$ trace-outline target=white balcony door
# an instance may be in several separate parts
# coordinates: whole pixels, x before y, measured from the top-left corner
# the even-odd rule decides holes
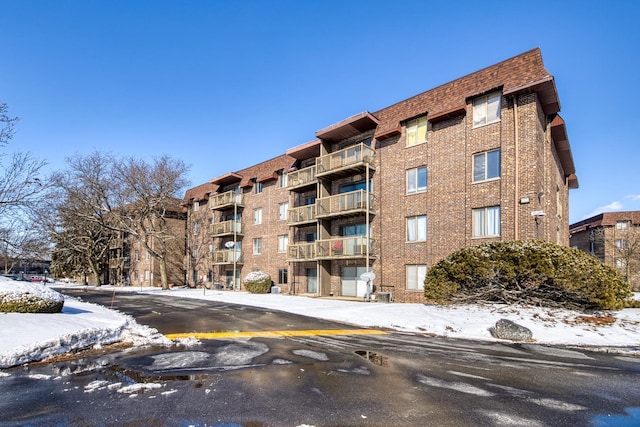
[[[362,266],[363,267],[343,267],[341,273],[341,296],[364,297],[366,290],[366,282],[359,279],[360,275],[366,271],[366,267]]]

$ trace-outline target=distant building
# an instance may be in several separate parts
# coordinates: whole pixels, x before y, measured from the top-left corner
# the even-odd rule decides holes
[[[570,225],[570,243],[572,247],[579,249],[590,254],[616,269],[628,279],[634,291],[640,291],[640,211],[629,211],[625,212],[613,212],[603,213]]]
[[[553,76],[544,68],[540,50],[535,49],[371,113],[365,111],[315,132],[315,140],[290,149],[277,157],[239,171],[227,173],[186,191],[184,202],[188,215],[187,264],[189,282],[205,281],[240,290],[242,278],[255,268],[267,272],[283,292],[309,295],[362,298],[367,290],[361,274],[373,271],[375,291],[400,302],[423,302],[423,281],[429,267],[456,250],[483,242],[534,238],[569,245],[568,190],[578,187],[574,164]]]
[[[150,254],[141,241],[124,232],[117,232],[110,242],[108,256],[108,266],[106,270],[104,283],[118,285],[149,286],[161,286],[160,262]],[[167,236],[171,236],[167,241],[167,271],[168,283],[177,286],[183,286],[185,282],[185,237],[186,213],[179,199],[172,199],[165,207],[163,214],[163,219]],[[156,239],[150,239],[150,245],[155,249],[154,245],[160,244]]]

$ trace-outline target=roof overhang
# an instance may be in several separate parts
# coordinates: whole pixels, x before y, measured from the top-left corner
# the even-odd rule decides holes
[[[549,75],[539,80],[515,87],[503,90],[503,95],[513,95],[530,92],[535,92],[537,95],[543,110],[546,115],[554,114],[559,112],[561,108],[553,76]]]
[[[316,140],[294,147],[286,151],[286,155],[294,158],[298,160],[304,160],[318,157],[320,154],[320,140]]]
[[[571,149],[567,135],[565,123],[563,119],[558,115],[556,115],[550,124],[551,130],[551,136],[558,156],[566,177],[569,188],[573,189],[578,188],[578,183],[575,167],[573,160]]]
[[[220,185],[218,186],[222,187],[238,182],[242,180],[242,176],[233,172],[229,172],[225,174],[215,178],[210,181],[210,183]]]
[[[338,141],[355,136],[362,133],[376,128],[380,121],[370,113],[365,111],[320,130],[315,133],[318,138],[328,141]]]

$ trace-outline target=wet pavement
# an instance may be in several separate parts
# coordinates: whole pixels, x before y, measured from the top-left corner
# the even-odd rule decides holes
[[[4,370],[0,376],[0,426],[120,425],[141,426],[385,426],[481,426],[514,425],[540,426],[637,425],[640,402],[640,358],[542,346],[471,342],[400,333],[380,335],[353,334],[284,336],[202,340],[200,345],[153,348],[118,348],[93,351],[65,360]],[[345,330],[350,326],[261,309],[206,302],[133,295],[118,299],[119,310],[134,315],[139,322],[166,332],[204,331]],[[85,301],[110,303],[111,294],[87,296]]]

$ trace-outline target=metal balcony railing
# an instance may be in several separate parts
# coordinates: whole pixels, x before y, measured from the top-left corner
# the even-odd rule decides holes
[[[374,167],[373,159],[375,154],[375,150],[364,143],[361,143],[335,152],[330,153],[316,158],[316,177],[324,176],[340,172],[347,172],[350,170],[360,170],[366,167]]]
[[[317,220],[316,215],[316,205],[314,204],[302,206],[288,209],[287,222],[290,225],[296,225],[313,222]]]
[[[231,190],[226,192],[212,196],[209,200],[209,205],[210,209],[217,210],[224,209],[231,206],[235,205],[242,206],[243,200],[243,194],[240,192],[235,190]]]
[[[315,242],[307,242],[305,243],[289,244],[287,248],[287,258],[290,260],[297,261],[316,260],[316,246]]]
[[[227,250],[218,250],[211,252],[212,264],[225,264],[242,263],[242,253],[240,249],[229,249]]]
[[[291,172],[288,172],[288,176],[287,187],[289,190],[293,190],[311,185],[317,182],[316,177],[316,166],[314,165],[302,169]]]
[[[229,220],[223,222],[215,223],[211,224],[211,232],[212,236],[219,236],[230,235],[235,234],[240,235],[243,233],[243,229],[241,221],[235,220]]]
[[[332,216],[345,216],[366,213],[368,208],[372,215],[375,211],[375,199],[374,195],[363,190],[358,190],[322,198],[316,199],[316,218],[322,218]],[[369,202],[367,207],[367,197]]]
[[[317,259],[352,258],[374,257],[374,245],[375,241],[364,236],[351,236],[349,237],[342,237],[316,241]]]

